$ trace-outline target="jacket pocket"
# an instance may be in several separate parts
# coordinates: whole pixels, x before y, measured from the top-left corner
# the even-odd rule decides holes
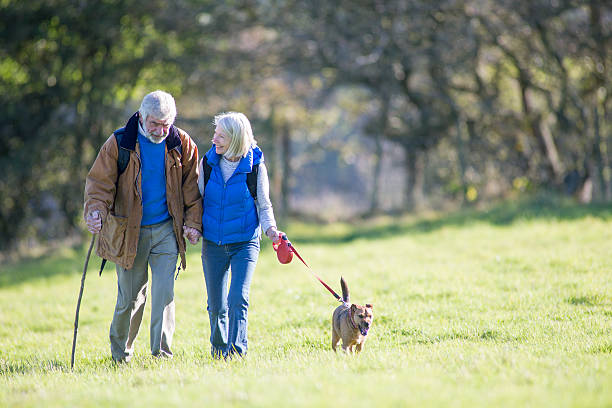
[[[109,213],[104,222],[100,234],[100,243],[109,257],[114,257],[119,258],[123,256],[125,244],[125,237],[127,228],[128,218],[123,216],[117,216]]]
[[[171,172],[167,182],[167,203],[170,214],[175,220],[180,220],[182,229],[182,221],[184,210],[184,205],[182,185],[183,182],[182,165],[179,159],[176,159],[170,170]]]

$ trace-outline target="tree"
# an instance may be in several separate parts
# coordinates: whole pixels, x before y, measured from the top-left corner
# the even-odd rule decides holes
[[[14,240],[36,233],[38,238],[63,236],[74,228],[81,212],[83,181],[99,147],[112,131],[121,125],[129,113],[124,110],[135,99],[156,88],[162,88],[178,96],[189,81],[189,74],[208,64],[212,72],[215,68],[216,54],[208,51],[218,44],[218,35],[233,27],[243,15],[210,1],[191,2],[179,1],[170,4],[160,1],[139,2],[135,1],[75,2],[64,0],[47,1],[35,0],[26,2],[9,0],[2,3],[0,17],[0,105],[0,170],[5,175],[0,183],[0,250],[7,249]],[[233,19],[215,20],[229,14]],[[59,220],[52,224],[52,215]]]

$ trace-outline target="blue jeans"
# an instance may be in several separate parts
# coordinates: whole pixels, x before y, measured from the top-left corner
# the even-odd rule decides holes
[[[207,240],[203,240],[202,253],[202,261],[207,293],[207,308],[209,316],[211,331],[210,339],[211,345],[211,352],[214,358],[227,357],[236,354],[243,356],[247,353],[247,331],[248,325],[247,316],[250,284],[256,265],[260,249],[259,238],[255,238],[249,241],[223,245],[219,245]],[[231,267],[231,282],[228,289],[228,280]]]

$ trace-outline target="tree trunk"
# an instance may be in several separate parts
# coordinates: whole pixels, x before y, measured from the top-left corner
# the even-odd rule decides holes
[[[382,165],[382,157],[383,153],[382,148],[382,136],[380,132],[377,132],[375,138],[375,144],[374,163],[372,179],[373,183],[370,199],[369,213],[374,214],[380,210],[380,193]]]
[[[290,129],[288,123],[283,123],[280,130],[281,146],[281,155],[282,169],[280,187],[280,205],[281,209],[279,218],[282,220],[290,213],[289,195],[290,187],[290,182],[292,175],[290,159],[291,155],[290,134]]]
[[[529,87],[527,79],[519,79],[521,91],[521,95],[522,107],[525,119],[527,122],[532,136],[536,141],[543,157],[546,158],[546,174],[547,181],[557,184],[561,182],[563,175],[563,171],[554,140],[547,126],[544,124],[540,115],[532,111],[529,95]]]
[[[414,180],[415,171],[415,167],[416,155],[414,152],[414,150],[409,147],[405,147],[405,178],[404,203],[405,210],[412,211],[415,206],[414,200],[415,178]]]
[[[405,146],[405,165],[406,179],[404,199],[406,209],[410,211],[415,209],[422,208],[424,204],[425,161],[426,153],[423,151],[418,151],[412,147],[408,146]]]
[[[595,180],[597,180],[597,186],[594,190],[594,195],[598,198],[608,200],[610,193],[608,186],[605,179],[605,153],[601,150],[602,142],[599,123],[599,113],[596,100],[592,110],[593,130],[593,148],[592,148],[597,174]]]
[[[456,149],[458,161],[459,173],[462,190],[461,206],[466,203],[467,188],[467,184],[465,175],[466,171],[466,163],[465,146],[462,135],[462,130],[461,117],[459,114],[456,119]]]
[[[415,178],[414,201],[416,209],[422,209],[425,205],[425,173],[426,165],[427,151],[423,150],[417,152],[415,165]]]
[[[610,152],[610,149],[612,149],[612,133],[610,132],[611,126],[606,107],[605,100],[602,103],[602,112],[601,114],[604,121],[599,124],[604,126],[600,129],[606,148],[606,152]],[[606,183],[607,201],[612,201],[612,178],[610,175],[610,171],[612,168],[610,161],[610,155],[606,155],[605,161],[605,165],[608,170],[606,179]]]
[[[387,125],[389,108],[389,103],[390,97],[383,92],[381,109],[379,115],[379,125],[376,130],[375,135],[375,143],[374,164],[372,181],[373,179],[373,186],[371,191],[370,200],[369,213],[373,214],[380,210],[380,201],[382,162],[383,150],[383,132],[387,129]]]
[[[539,119],[539,135],[542,139],[548,161],[553,172],[554,182],[557,185],[561,184],[564,172],[564,167],[559,157],[558,151],[552,134],[548,125],[545,120]]]

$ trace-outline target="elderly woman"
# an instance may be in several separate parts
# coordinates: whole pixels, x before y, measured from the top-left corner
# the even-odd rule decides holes
[[[248,119],[243,113],[230,112],[217,115],[214,120],[215,130],[212,140],[213,145],[201,160],[198,184],[203,200],[203,231],[202,262],[208,298],[207,305],[211,330],[211,351],[213,358],[230,358],[235,355],[244,356],[247,351],[247,316],[250,284],[259,255],[262,228],[269,239],[276,242],[282,233],[277,229],[269,196],[269,183],[263,153],[257,145]],[[231,285],[227,285],[231,268]]]

